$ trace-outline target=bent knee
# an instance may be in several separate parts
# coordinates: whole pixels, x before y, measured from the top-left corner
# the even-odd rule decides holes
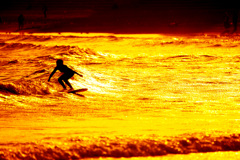
[[[60,76],[58,79],[59,82],[62,82],[63,80],[62,76],[61,78]]]

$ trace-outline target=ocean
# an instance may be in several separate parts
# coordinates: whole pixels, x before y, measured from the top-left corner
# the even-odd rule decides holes
[[[0,156],[0,160],[11,159],[105,159],[199,159],[238,159],[240,147],[240,133],[239,129],[240,75],[239,68],[240,56],[239,52],[240,44],[240,37],[236,35],[222,36],[214,34],[170,35],[148,34],[116,34],[92,33],[88,34],[72,33],[0,33]],[[74,75],[70,82],[75,89],[88,88],[88,91],[73,94],[63,91],[57,79],[62,73],[56,72],[49,83],[48,78],[56,65],[56,59],[62,59],[67,66],[84,76]]]

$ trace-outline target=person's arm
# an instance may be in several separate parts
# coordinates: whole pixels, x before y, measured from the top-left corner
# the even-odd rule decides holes
[[[82,77],[84,76],[74,71],[74,73],[75,73],[81,77]]]
[[[51,77],[54,75],[57,70],[57,68],[55,68],[52,73],[51,73],[49,77],[48,82],[50,82]]]

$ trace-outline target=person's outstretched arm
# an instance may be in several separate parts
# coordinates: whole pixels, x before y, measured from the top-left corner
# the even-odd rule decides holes
[[[55,73],[57,71],[56,67],[50,75],[48,81],[49,82],[51,78]]]
[[[82,77],[84,76],[74,71],[74,73],[75,73],[81,77]]]

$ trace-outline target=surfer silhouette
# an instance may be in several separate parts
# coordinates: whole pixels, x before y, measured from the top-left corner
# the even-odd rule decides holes
[[[23,14],[20,14],[18,18],[19,30],[23,29],[24,25],[24,18]]]
[[[46,20],[47,16],[47,11],[48,9],[46,5],[44,5],[42,9],[43,11],[44,17]]]
[[[65,91],[66,87],[63,82],[63,81],[69,86],[72,91],[73,89],[73,88],[71,84],[70,84],[68,80],[72,77],[73,77],[74,74],[78,74],[79,76],[83,77],[82,75],[76,72],[69,68],[65,65],[63,64],[63,60],[59,59],[56,62],[57,65],[53,71],[50,75],[48,81],[50,82],[51,77],[54,75],[57,70],[58,70],[63,73],[58,79],[58,81],[62,86]]]
[[[237,30],[238,20],[238,11],[236,10],[234,11],[233,12],[232,19],[234,30],[233,28],[233,32],[234,34]]]

